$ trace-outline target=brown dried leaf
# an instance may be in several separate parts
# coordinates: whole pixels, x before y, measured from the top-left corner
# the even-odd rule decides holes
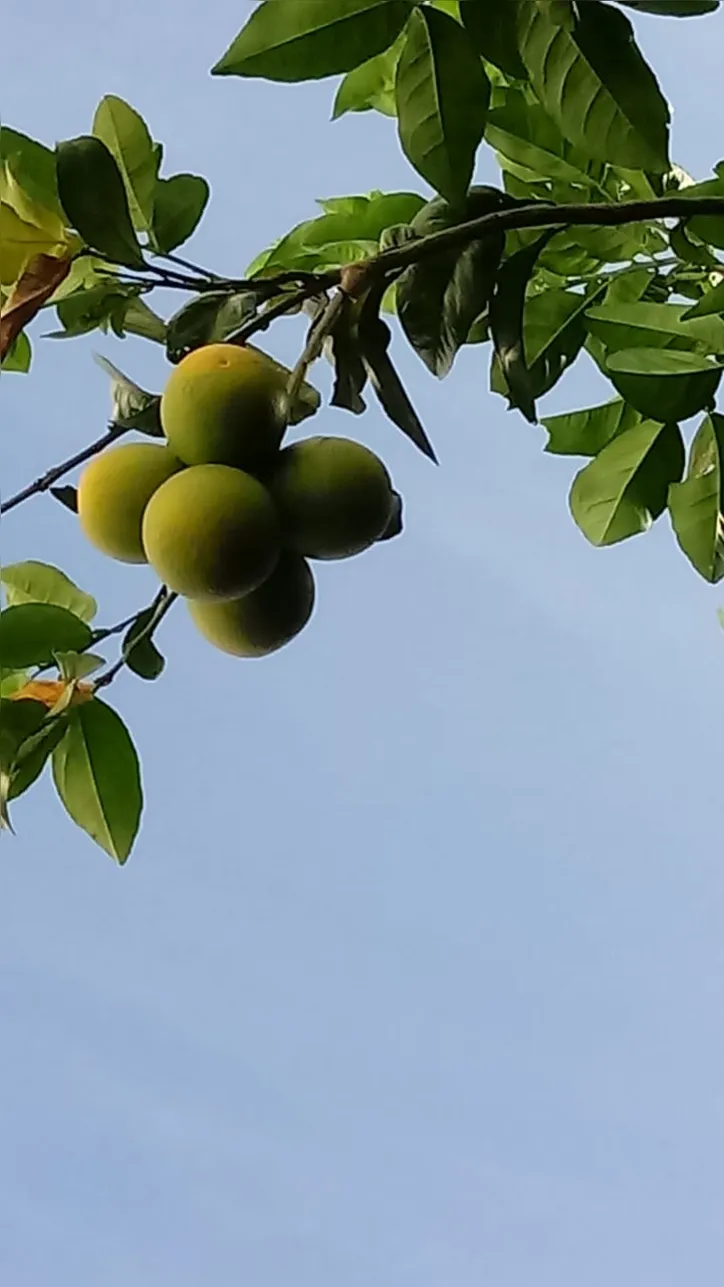
[[[33,258],[14,286],[12,292],[0,311],[0,362],[4,359],[14,340],[52,295],[70,271],[71,261],[70,257],[61,258],[46,254],[39,254]]]

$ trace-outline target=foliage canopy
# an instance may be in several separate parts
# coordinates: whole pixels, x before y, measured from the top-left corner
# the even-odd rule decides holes
[[[29,325],[53,309],[56,340],[99,331],[140,336],[163,348],[171,368],[193,350],[219,341],[243,346],[285,314],[304,313],[310,321],[306,344],[288,384],[290,421],[315,416],[321,399],[305,378],[314,361],[325,356],[334,366],[332,405],[359,417],[370,394],[409,442],[435,462],[435,448],[395,368],[391,349],[406,341],[436,378],[448,377],[464,345],[488,346],[490,391],[547,433],[546,452],[583,459],[570,491],[571,516],[590,543],[605,547],[646,531],[666,512],[680,549],[698,574],[712,584],[724,578],[724,415],[716,410],[724,355],[724,160],[698,182],[669,156],[670,106],[631,23],[640,12],[674,20],[694,18],[721,24],[719,0],[262,0],[212,69],[212,75],[287,82],[336,78],[332,115],[339,130],[347,113],[373,111],[388,117],[411,168],[411,190],[334,197],[258,253],[241,279],[222,277],[178,255],[202,219],[211,191],[204,176],[163,173],[163,147],[133,106],[111,94],[98,103],[88,132],[49,148],[14,127],[0,131],[0,355],[3,373],[27,373],[33,361]],[[127,621],[96,628],[97,602],[59,569],[31,560],[1,569],[5,605],[0,618],[0,824],[10,826],[9,807],[48,768],[69,815],[119,863],[126,861],[138,829],[143,801],[138,756],[121,718],[100,696],[123,667],[150,682],[165,669],[153,636],[176,597],[165,587]],[[111,385],[111,421],[97,440],[3,503],[3,512],[44,491],[73,512],[77,493],[63,477],[127,434],[161,438],[160,394],[144,390],[102,357]],[[538,403],[585,354],[612,386],[606,403],[540,418]],[[493,150],[500,172],[499,188],[473,182],[480,149]],[[148,299],[160,287],[180,291],[184,300],[170,318],[155,312]],[[121,653],[110,665],[95,650],[119,636]],[[385,538],[402,531],[401,500]],[[433,192],[415,192],[414,174]]]

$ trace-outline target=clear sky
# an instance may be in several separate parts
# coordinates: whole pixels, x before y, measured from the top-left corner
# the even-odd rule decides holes
[[[724,1262],[724,874],[721,819],[724,639],[715,617],[724,593],[704,586],[679,554],[665,518],[650,535],[605,552],[591,549],[569,519],[565,495],[577,463],[543,456],[544,435],[487,392],[487,358],[473,348],[440,385],[397,340],[396,355],[442,461],[436,471],[371,409],[363,419],[325,410],[318,430],[361,437],[384,455],[406,500],[406,535],[349,562],[319,568],[316,618],[294,645],[261,663],[235,661],[209,649],[179,610],[162,627],[169,668],[157,686],[123,676],[110,692],[141,746],[148,806],[130,864],[121,871],[75,829],[44,785],[14,809],[18,839],[3,837],[0,876],[0,1281],[14,1287],[193,1287],[202,1282],[269,1287],[714,1287]],[[207,76],[249,10],[228,0],[187,8],[142,0],[75,0],[63,9],[40,0],[3,14],[2,120],[49,142],[88,131],[98,98],[111,91],[134,103],[166,146],[166,171],[198,170],[212,182],[212,205],[188,252],[215,270],[239,272],[264,244],[313,212],[315,197],[421,187],[399,153],[393,123],[367,114],[329,124],[334,83],[289,88]],[[167,368],[157,345],[95,336],[37,345],[33,374],[1,381],[0,479],[4,496],[103,430],[109,409],[106,379],[90,358],[99,349],[147,388],[161,388]],[[685,21],[637,18],[639,36],[675,106],[674,157],[699,178],[722,158],[720,91],[724,17]],[[99,598],[107,624],[147,601],[154,578],[96,556],[59,505],[37,498],[2,521],[2,562],[34,557],[56,563]],[[545,414],[603,401],[606,386],[584,361],[542,404]],[[269,345],[284,360],[299,351],[299,323],[280,323]],[[492,160],[481,159],[480,178],[495,179]]]

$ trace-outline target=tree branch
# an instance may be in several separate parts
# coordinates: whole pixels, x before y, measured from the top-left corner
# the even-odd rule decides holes
[[[131,430],[111,423],[105,434],[76,454],[50,469],[43,475],[4,502],[0,506],[0,514],[6,513],[34,495],[47,491],[64,475],[102,451],[120,437]]]
[[[139,643],[151,637],[162,620],[178,598],[177,594],[168,590],[167,586],[162,586],[149,606],[135,614],[131,621],[135,620],[144,612],[150,610],[151,615],[146,625],[123,651],[117,661],[110,666],[93,684],[96,691],[110,685],[125,666],[131,653]],[[107,631],[106,635],[119,632],[124,626],[120,625]]]

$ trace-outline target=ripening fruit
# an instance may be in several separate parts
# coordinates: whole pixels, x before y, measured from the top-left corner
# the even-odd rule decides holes
[[[291,445],[281,452],[268,483],[282,519],[285,544],[306,556],[322,559],[344,558],[362,551],[374,543],[385,531],[392,515],[395,499],[387,469],[374,453],[359,443],[340,437],[313,437]]]
[[[237,657],[258,657],[267,655],[279,649],[300,633],[309,620],[314,606],[315,586],[311,570],[303,557],[285,549],[271,575],[259,588],[240,598],[224,602],[188,602],[189,611],[198,630],[213,646]]]
[[[272,499],[263,485],[250,475],[224,465],[211,464],[191,467],[171,478],[155,493],[146,510],[143,522],[143,543],[150,564],[169,588],[185,596],[201,600],[230,599],[249,592],[259,586],[274,569],[280,552],[279,520]]]
[[[115,447],[96,457],[87,464],[80,478],[77,493],[78,514],[81,527],[88,540],[106,555],[127,563],[146,563],[147,559],[142,542],[142,520],[145,509],[152,496],[160,486],[184,468],[168,447],[155,444],[134,443]]]
[[[214,342],[192,351],[175,367],[168,380],[161,398],[160,415],[162,426],[171,447],[188,466],[210,463],[223,464],[254,472],[270,460],[279,447],[287,422],[286,371],[259,349]]]

